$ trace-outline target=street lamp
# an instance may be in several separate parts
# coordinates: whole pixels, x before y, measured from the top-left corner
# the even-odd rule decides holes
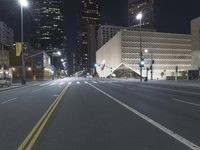
[[[57,55],[60,56],[63,54],[59,51],[57,51]]]
[[[142,58],[143,57],[142,50],[142,29],[141,31],[142,22],[141,24],[143,16],[142,12],[141,12],[137,14],[136,19],[140,21],[139,25],[140,27],[140,62]],[[142,83],[142,67],[140,64],[140,80]]]
[[[147,49],[145,49],[144,52],[147,53],[150,51]]]
[[[25,85],[26,83],[26,73],[25,66],[24,51],[24,32],[23,17],[23,9],[24,7],[28,7],[28,1],[26,0],[19,0],[19,2],[21,9],[21,36],[22,50],[21,54],[22,66],[22,85]]]

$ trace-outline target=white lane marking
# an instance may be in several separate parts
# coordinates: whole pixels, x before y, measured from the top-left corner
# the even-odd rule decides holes
[[[53,97],[58,97],[60,95],[53,95]]]
[[[59,85],[64,85],[65,83],[66,82],[63,82],[59,83]]]
[[[68,85],[71,85],[72,83],[73,82],[69,82]]]
[[[51,83],[50,85],[52,86],[56,84],[57,83]]]
[[[83,82],[86,84],[88,84],[88,82],[86,81]]]
[[[80,84],[79,80],[78,82],[75,83]]]
[[[196,103],[189,102],[182,100],[174,98],[171,99],[174,101],[175,101],[187,104],[195,106],[200,107],[200,104],[196,104]]]
[[[95,81],[91,81],[96,84],[98,82]]]
[[[10,102],[15,100],[19,98],[13,98],[8,100],[7,100],[1,103],[3,105]]]
[[[183,91],[179,90],[171,89],[159,87],[155,87],[150,85],[147,85],[143,86],[139,86],[142,87],[150,87],[156,89],[166,90],[176,92],[188,94],[196,95],[200,95],[200,93],[192,92]]]
[[[45,84],[41,84],[40,86],[44,86],[50,84],[48,83],[43,83]]]
[[[148,117],[136,110],[124,103],[112,96],[103,91],[95,86],[91,84],[89,84],[89,85],[103,94],[108,97],[115,102],[119,104],[130,111],[138,116],[152,125],[157,128],[161,130],[165,133],[169,135],[186,146],[193,150],[200,150],[200,147],[183,137],[171,130],[162,125]]]
[[[45,86],[45,87],[40,88],[33,91],[31,92],[34,93],[35,93],[49,86]]]

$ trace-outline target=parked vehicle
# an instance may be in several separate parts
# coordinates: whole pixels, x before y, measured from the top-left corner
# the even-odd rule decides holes
[[[7,86],[7,87],[11,86],[12,80],[12,71],[10,70],[0,70],[0,87],[2,87]]]

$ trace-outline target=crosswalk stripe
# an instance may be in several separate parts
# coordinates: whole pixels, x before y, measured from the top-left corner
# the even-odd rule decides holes
[[[47,83],[39,85],[40,86],[44,86],[50,83]]]
[[[88,82],[86,81],[83,83],[88,84]]]
[[[92,81],[94,83],[98,83],[96,81]]]
[[[72,83],[73,82],[69,82],[68,85],[71,85]]]
[[[60,85],[64,85],[66,83],[62,82],[60,83],[58,84]]]
[[[80,84],[79,80],[78,82],[75,83]]]

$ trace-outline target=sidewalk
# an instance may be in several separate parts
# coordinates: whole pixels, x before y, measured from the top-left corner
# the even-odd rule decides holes
[[[166,80],[160,81],[162,80],[158,80],[150,81],[150,80],[146,83],[161,84],[170,85],[183,86],[196,87],[200,88],[200,80],[194,80],[196,81],[192,80],[177,80],[179,81]]]
[[[9,87],[4,86],[3,88],[0,88],[0,92],[9,90],[19,88],[26,86],[36,86],[43,82],[47,82],[45,80],[43,81],[31,81],[26,83],[26,85],[22,85],[21,83],[14,83]]]

